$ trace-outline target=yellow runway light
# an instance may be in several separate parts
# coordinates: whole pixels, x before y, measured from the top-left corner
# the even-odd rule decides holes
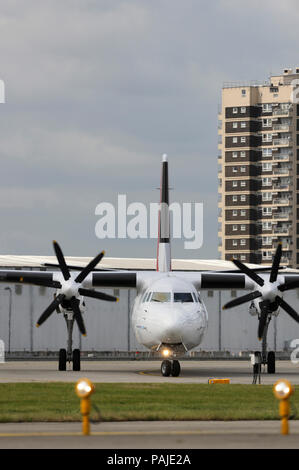
[[[281,434],[285,435],[289,434],[289,423],[290,407],[289,400],[290,396],[294,393],[294,389],[290,382],[286,380],[279,380],[274,384],[273,391],[276,398],[280,400],[279,412],[281,419]]]
[[[90,399],[91,394],[93,393],[95,388],[91,381],[87,377],[79,380],[76,384],[75,389],[77,395],[81,400],[80,409],[82,416],[82,431],[83,435],[90,435],[90,424],[89,417],[91,408]]]

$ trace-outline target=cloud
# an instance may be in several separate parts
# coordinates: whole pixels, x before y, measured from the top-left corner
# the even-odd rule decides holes
[[[21,3],[16,0],[3,0],[0,5],[0,23],[2,40],[0,44],[1,76],[6,85],[6,105],[0,105],[0,136],[1,142],[0,203],[2,226],[2,246],[11,252],[43,252],[52,236],[61,237],[74,253],[84,254],[84,247],[98,248],[98,241],[94,235],[94,208],[100,201],[115,201],[118,193],[126,193],[131,201],[156,201],[160,175],[160,160],[163,153],[169,153],[172,199],[204,201],[205,231],[213,235],[206,237],[200,257],[217,257],[217,112],[223,81],[266,79],[270,70],[277,72],[297,59],[299,40],[296,35],[298,14],[293,1],[279,2],[235,1],[231,0],[208,2],[201,0],[149,2],[144,0],[85,0],[46,1],[31,0]],[[114,254],[123,253],[124,241],[116,241],[111,245]],[[153,253],[151,246],[138,243],[139,255]],[[135,256],[137,247],[129,243],[126,247],[126,256]],[[176,245],[175,257],[190,256]]]

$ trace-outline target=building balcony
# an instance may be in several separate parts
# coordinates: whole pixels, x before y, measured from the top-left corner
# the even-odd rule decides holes
[[[293,199],[294,198],[274,198],[272,202],[274,206],[275,205],[290,205],[292,203]]]
[[[290,172],[290,168],[274,168],[273,173],[274,175],[278,175],[289,176]]]
[[[273,109],[272,114],[275,116],[290,116],[292,109],[292,107],[291,107],[288,109],[283,109],[279,107],[277,107]]]
[[[276,190],[290,191],[290,189],[292,185],[291,183],[274,183],[273,185],[273,189]]]
[[[292,139],[287,139],[282,138],[278,139],[273,139],[272,144],[273,142],[273,146],[289,146],[291,145],[293,141]]]
[[[273,156],[273,160],[276,161],[290,161],[290,158],[291,154],[277,154]]]
[[[273,232],[275,234],[278,236],[288,236],[290,232],[289,228],[285,227],[274,227]]]
[[[290,125],[288,124],[273,124],[273,130],[289,132],[290,130]]]
[[[273,218],[276,220],[290,220],[292,217],[292,213],[290,212],[280,212],[273,214]]]

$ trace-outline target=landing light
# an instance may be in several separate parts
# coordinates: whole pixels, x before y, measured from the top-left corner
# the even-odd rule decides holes
[[[289,381],[285,380],[279,380],[274,386],[274,393],[277,399],[283,400],[289,398],[290,396],[293,392],[293,388]]]
[[[75,390],[79,398],[87,398],[92,394],[94,390],[94,386],[89,379],[85,378],[84,379],[80,379],[76,384]]]
[[[164,349],[162,352],[162,353],[164,357],[168,357],[170,355],[170,351],[168,349]]]

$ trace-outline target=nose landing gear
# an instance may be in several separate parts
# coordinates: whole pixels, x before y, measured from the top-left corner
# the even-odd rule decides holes
[[[174,377],[176,377],[180,375],[180,370],[181,370],[179,361],[177,360],[164,360],[161,365],[161,372],[162,376],[167,377],[171,375]]]

